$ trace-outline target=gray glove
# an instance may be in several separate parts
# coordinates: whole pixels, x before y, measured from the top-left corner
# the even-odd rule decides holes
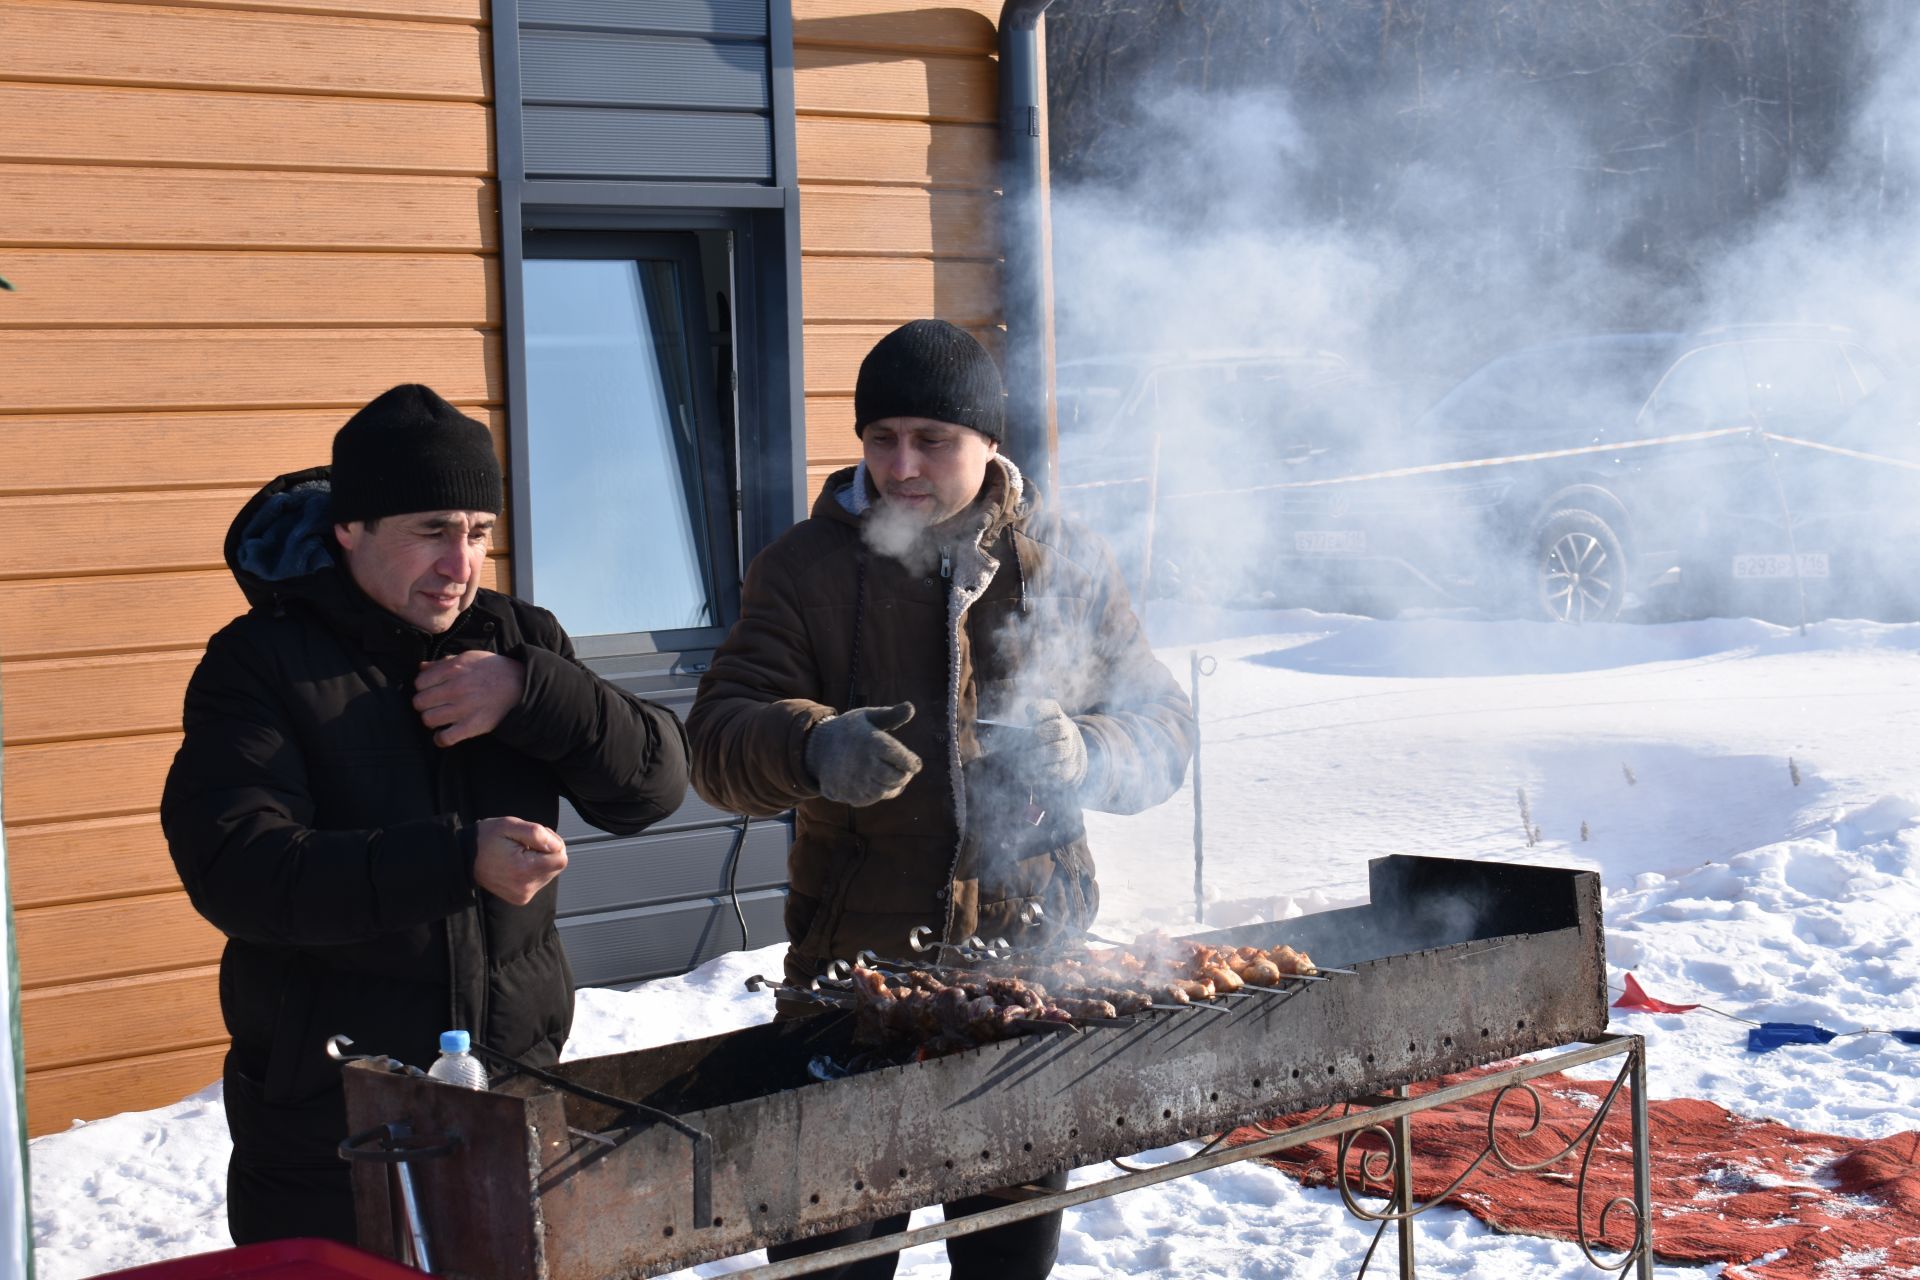
[[[1087,777],[1089,762],[1085,741],[1079,727],[1055,700],[1046,699],[1032,703],[1030,713],[1034,742],[1031,765],[1043,784],[1071,789],[1078,787]]]
[[[905,702],[888,707],[861,707],[818,722],[809,733],[804,750],[805,765],[817,780],[822,797],[859,808],[897,797],[922,767],[922,760],[888,732],[909,722],[914,714],[913,704]]]

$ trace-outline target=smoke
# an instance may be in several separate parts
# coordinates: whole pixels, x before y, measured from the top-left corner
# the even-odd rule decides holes
[[[931,523],[920,514],[881,499],[875,502],[861,523],[862,538],[868,549],[878,555],[895,560],[917,576],[932,573],[939,559],[939,547]]]
[[[1059,562],[1069,550],[1050,546],[1051,563],[1028,566],[1030,596],[975,646],[979,720],[974,727],[983,755],[969,774],[969,818],[984,860],[1019,858],[1081,836],[1080,811],[1089,807],[1116,813],[1137,813],[1166,801],[1184,781],[1189,751],[1184,692],[1137,634],[1134,617],[1101,612],[1099,594],[1051,585],[1075,570]],[[1038,740],[1030,727],[1055,705],[1079,723],[1090,769],[1084,786],[1068,789],[1039,782]]]
[[[1099,128],[1074,122],[1077,99],[1056,102],[1072,155],[1055,169],[1053,208],[1062,500],[1113,541],[1137,589],[1192,599],[1388,609],[1437,603],[1541,617],[1537,566],[1552,542],[1587,526],[1550,520],[1575,488],[1633,564],[1619,596],[1637,611],[1794,613],[1803,587],[1811,609],[1898,616],[1904,566],[1855,553],[1863,494],[1892,486],[1891,471],[1833,465],[1795,444],[1764,448],[1743,426],[1899,457],[1919,456],[1900,383],[1919,334],[1920,23],[1900,5],[1726,5],[1710,22],[1667,0],[1592,6],[1500,6],[1481,39],[1471,0],[1427,0],[1405,30],[1365,27],[1367,6],[1334,4],[1324,30],[1266,33],[1238,64],[1213,53],[1211,87],[1198,87],[1181,60],[1135,71],[1130,101],[1101,100]],[[1454,463],[1722,430],[1727,434],[1687,451],[1599,456],[1543,467],[1450,468]],[[1073,72],[1096,23],[1128,20],[1111,8],[1050,35],[1051,55]],[[1428,469],[1393,483],[1315,489],[1313,482],[1407,468]],[[1637,344],[1592,344],[1588,334],[1653,334]]]

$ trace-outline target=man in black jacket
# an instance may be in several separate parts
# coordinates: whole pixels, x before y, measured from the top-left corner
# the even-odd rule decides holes
[[[373,400],[336,433],[332,464],[275,479],[242,509],[227,535],[226,558],[253,609],[214,635],[185,695],[185,738],[167,779],[161,817],[173,859],[194,906],[229,937],[219,976],[222,1009],[232,1042],[224,1070],[225,1105],[234,1145],[228,1180],[228,1222],[236,1243],[294,1236],[355,1237],[348,1169],[335,1153],[346,1127],[339,1069],[323,1052],[332,1034],[422,1067],[433,1060],[440,1031],[467,1028],[476,1041],[539,1066],[555,1062],[571,1025],[573,984],[554,924],[557,881],[567,856],[555,828],[562,797],[598,828],[632,835],[678,808],[688,779],[685,734],[671,712],[623,693],[585,669],[552,614],[478,585],[504,492],[488,431],[423,386],[399,386]]]

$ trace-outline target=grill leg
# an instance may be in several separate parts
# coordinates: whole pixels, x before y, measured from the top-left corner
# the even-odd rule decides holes
[[[1414,1208],[1410,1117],[1404,1116],[1393,1121],[1393,1137],[1397,1152],[1394,1170],[1394,1209],[1402,1216],[1396,1226],[1400,1280],[1416,1280],[1414,1235],[1415,1225],[1412,1213]],[[1392,1093],[1397,1097],[1410,1097],[1410,1088],[1400,1085]]]
[[[1634,1200],[1643,1246],[1636,1264],[1637,1280],[1653,1280],[1653,1220],[1651,1200],[1650,1131],[1648,1110],[1646,1044],[1644,1038],[1636,1036],[1629,1052],[1632,1096],[1632,1130],[1634,1169]]]

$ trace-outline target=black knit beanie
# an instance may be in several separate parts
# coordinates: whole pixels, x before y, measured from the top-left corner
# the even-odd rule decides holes
[[[337,524],[419,512],[452,510],[500,513],[504,504],[502,475],[487,427],[465,416],[425,385],[405,384],[381,394],[352,416],[337,432],[332,443],[332,518]]]
[[[969,332],[941,319],[911,321],[883,337],[861,363],[855,390],[856,435],[874,421],[897,417],[923,418],[970,427],[999,442],[1003,438],[1005,415],[1003,383],[991,356]]]

